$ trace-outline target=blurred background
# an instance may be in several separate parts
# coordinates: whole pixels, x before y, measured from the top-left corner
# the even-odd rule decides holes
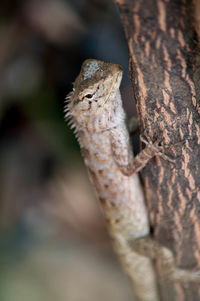
[[[79,148],[73,134],[64,122],[63,105],[65,97],[72,89],[72,82],[78,74],[82,63],[87,58],[96,58],[121,64],[125,72],[122,88],[123,99],[129,116],[134,114],[133,94],[128,77],[128,51],[118,11],[112,0],[0,0],[0,7],[0,208],[0,301],[65,301],[132,300],[129,284],[121,269],[110,243],[99,207],[88,179]]]

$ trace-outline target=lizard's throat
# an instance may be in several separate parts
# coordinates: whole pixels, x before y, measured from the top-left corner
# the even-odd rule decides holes
[[[109,130],[119,125],[125,118],[124,112],[121,112],[121,104],[120,107],[117,100],[116,100],[112,102],[112,108],[110,103],[104,106],[103,110],[94,116],[89,118],[87,123],[86,126],[88,130],[89,131],[93,133],[98,133]]]

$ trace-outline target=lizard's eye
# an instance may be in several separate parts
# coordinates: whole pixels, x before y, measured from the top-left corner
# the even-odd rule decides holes
[[[88,94],[84,96],[87,98],[90,99],[94,96],[92,94]]]

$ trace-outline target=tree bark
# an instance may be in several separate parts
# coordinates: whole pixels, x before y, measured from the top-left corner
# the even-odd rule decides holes
[[[198,40],[199,34],[197,25],[195,21],[199,15],[195,9],[196,1],[186,0],[115,0],[119,8],[128,44],[130,56],[130,72],[136,100],[141,132],[146,131],[153,141],[162,137],[162,143],[166,144],[165,154],[176,161],[172,163],[158,156],[151,160],[142,173],[150,221],[155,239],[173,251],[177,266],[186,269],[195,269],[200,268],[200,130],[200,54]],[[170,300],[187,301],[200,300],[200,284],[194,284],[188,283],[184,285],[178,282],[167,282],[159,268],[159,262],[156,262],[160,289],[162,300]]]

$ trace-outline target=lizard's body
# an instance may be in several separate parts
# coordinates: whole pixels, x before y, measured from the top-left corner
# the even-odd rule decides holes
[[[148,235],[149,228],[146,210],[142,191],[138,176],[136,173],[129,177],[124,175],[117,164],[116,159],[113,155],[113,146],[110,141],[115,138],[120,141],[118,149],[119,153],[119,157],[123,157],[123,162],[125,166],[131,158],[129,136],[123,120],[120,123],[111,129],[106,129],[99,132],[91,132],[82,128],[81,131],[81,136],[79,133],[79,140],[84,158],[91,180],[94,184],[99,201],[100,200],[102,208],[108,224],[111,229],[111,235],[114,236],[123,234],[127,239],[132,239]],[[118,109],[121,109],[121,103],[119,103]]]
[[[116,250],[120,257],[123,265],[132,282],[135,295],[141,301],[154,301],[159,300],[154,272],[150,258],[155,258],[159,256],[167,267],[167,273],[176,279],[181,275],[184,281],[185,271],[175,269],[172,252],[148,239],[149,233],[149,225],[147,211],[145,206],[144,197],[137,173],[130,174],[139,170],[157,153],[159,152],[159,148],[156,143],[149,145],[135,158],[133,158],[128,132],[125,123],[125,114],[122,106],[119,88],[121,82],[122,68],[118,65],[90,59],[84,62],[82,66],[81,71],[74,84],[74,89],[67,99],[66,116],[71,118],[72,125],[75,129],[82,151],[85,163],[88,169],[89,175],[93,183],[105,217],[110,234],[112,237]]]

